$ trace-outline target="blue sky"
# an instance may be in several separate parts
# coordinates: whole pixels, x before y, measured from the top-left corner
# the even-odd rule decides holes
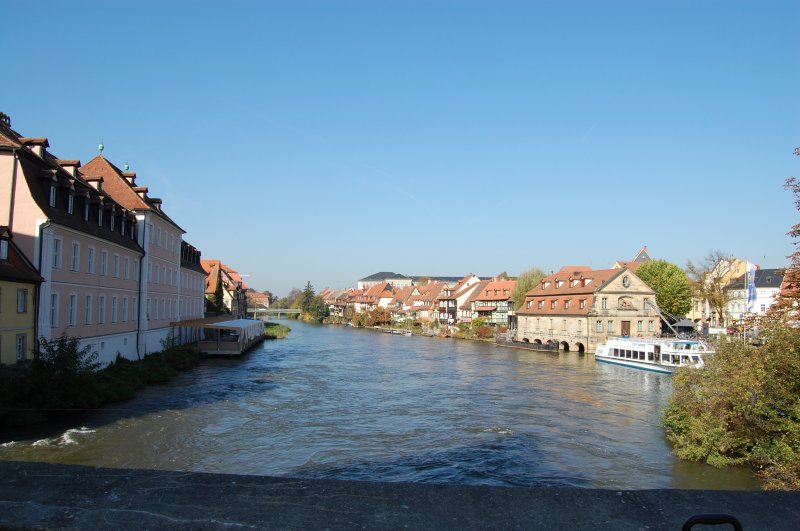
[[[800,173],[800,159],[791,153],[800,143],[797,97],[800,78],[800,3],[713,1],[506,2],[502,1],[268,2],[58,2],[16,3],[0,0],[4,62],[0,109],[11,116],[13,127],[26,136],[47,136],[57,157],[90,160],[102,138],[106,156],[120,166],[126,162],[181,227],[206,258],[220,258],[246,276],[248,284],[282,295],[309,280],[317,287],[346,287],[376,271],[437,275],[519,273],[534,266],[549,270],[568,264],[605,268],[647,245],[652,256],[683,265],[717,249],[771,268],[787,265],[792,246],[786,232],[798,217],[783,181]]]

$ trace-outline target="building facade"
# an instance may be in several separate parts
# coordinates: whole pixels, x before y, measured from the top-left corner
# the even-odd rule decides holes
[[[35,305],[39,286],[43,280],[32,264],[14,244],[12,235],[7,227],[0,226],[0,364],[12,364],[32,359],[36,340],[35,317]]]
[[[559,349],[567,351],[594,352],[597,346],[611,337],[622,336],[649,338],[660,335],[660,319],[653,306],[655,302],[655,292],[633,273],[625,268],[602,270],[594,270],[580,266],[566,266],[559,271],[544,278],[539,285],[527,293],[523,306],[516,311],[516,329],[513,336],[518,341],[527,343],[557,345]]]

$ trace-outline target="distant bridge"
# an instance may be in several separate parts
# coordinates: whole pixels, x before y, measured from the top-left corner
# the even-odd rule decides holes
[[[301,309],[271,308],[267,309],[248,309],[248,314],[252,313],[253,316],[258,319],[272,317],[279,318],[283,317],[287,317],[290,315],[301,315]]]

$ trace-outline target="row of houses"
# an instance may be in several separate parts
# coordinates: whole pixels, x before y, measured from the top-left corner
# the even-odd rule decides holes
[[[321,294],[334,315],[345,317],[351,312],[366,312],[383,307],[397,323],[411,319],[449,325],[470,323],[479,318],[488,324],[509,326],[509,337],[521,342],[566,350],[591,351],[610,337],[623,336],[649,338],[660,336],[662,332],[661,313],[656,304],[656,293],[635,274],[640,265],[651,260],[646,247],[642,247],[631,261],[616,261],[610,269],[595,270],[588,266],[566,266],[544,277],[539,284],[527,292],[522,306],[516,309],[511,295],[517,281],[497,278],[483,280],[472,274],[456,280],[452,277],[411,277],[391,272],[381,272],[359,280],[356,288],[342,291],[324,290]],[[782,281],[782,271],[777,269],[758,269],[753,276],[754,289],[746,289],[744,275],[753,266],[731,258],[730,275],[722,280],[728,299],[724,319],[734,322],[746,314],[763,315],[774,301]],[[717,323],[717,318],[706,300],[693,300],[689,317],[698,323]]]
[[[186,231],[164,211],[162,199],[152,196],[148,188],[137,181],[137,174],[115,165],[100,153],[86,164],[52,155],[48,138],[23,136],[11,128],[11,118],[0,112],[0,363],[7,364],[32,358],[38,347],[39,338],[51,340],[63,335],[81,338],[81,345],[99,353],[101,363],[113,361],[118,354],[132,360],[162,349],[163,342],[176,337],[183,343],[197,341],[202,332],[199,326],[206,312],[206,293],[217,291],[220,275],[210,281],[211,272],[222,269],[202,259],[200,251],[185,240]],[[223,292],[245,292],[241,278],[230,274]],[[240,302],[226,305],[237,313]]]

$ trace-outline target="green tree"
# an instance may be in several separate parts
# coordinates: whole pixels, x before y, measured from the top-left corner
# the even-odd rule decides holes
[[[304,289],[300,298],[300,308],[305,312],[309,312],[310,308],[314,305],[315,290],[309,280]]]
[[[729,291],[724,289],[737,273],[737,260],[722,251],[717,250],[711,252],[699,263],[688,262],[687,270],[693,282],[693,287],[695,294],[699,299],[708,301],[713,312],[717,314],[718,323],[725,323],[724,313],[730,299]]]
[[[690,312],[691,306],[692,290],[687,277],[683,270],[675,264],[662,260],[655,260],[644,263],[634,273],[656,292],[656,301],[659,308],[671,314],[683,316]]]
[[[525,272],[524,272],[519,276],[512,292],[512,298],[515,304],[515,308],[518,309],[524,304],[526,294],[532,289],[539,284],[542,279],[546,276],[544,272],[538,268],[533,268]]]
[[[781,290],[776,303],[757,324],[760,330],[761,347],[739,340],[718,342],[716,355],[708,357],[704,369],[680,369],[673,377],[673,395],[662,419],[675,453],[681,458],[706,462],[716,466],[746,464],[755,467],[764,488],[800,490],[800,329],[796,326],[800,304],[800,253],[795,240],[795,251],[785,276],[794,287]],[[800,183],[792,177],[786,185],[794,194],[796,208],[800,211]],[[800,223],[788,233],[795,239],[800,238]]]

